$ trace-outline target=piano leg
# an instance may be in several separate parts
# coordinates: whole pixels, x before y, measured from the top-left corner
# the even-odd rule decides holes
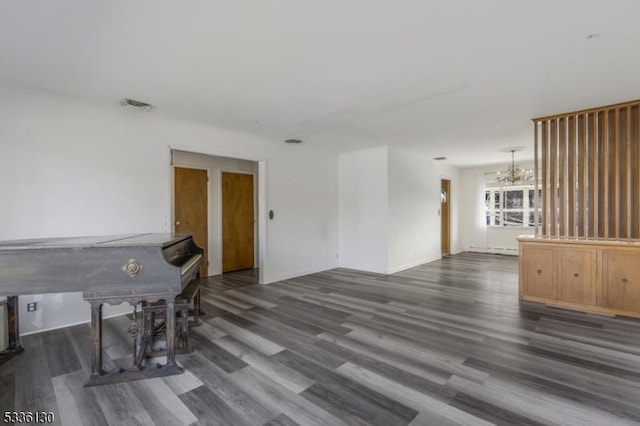
[[[143,300],[142,305],[143,305],[142,314],[143,318],[142,323],[140,341],[137,355],[136,357],[134,351],[134,363],[138,369],[143,369],[143,365],[144,359],[153,349],[151,345],[153,338],[155,319],[155,315],[151,309],[145,309],[146,304]]]
[[[105,372],[102,367],[102,302],[91,302],[91,333],[92,355],[92,372],[89,380],[94,377],[98,377],[106,373]]]
[[[19,317],[18,296],[9,296],[7,299],[8,332],[8,347],[5,351],[0,351],[0,364],[4,363],[14,356],[20,353],[24,350],[20,342],[19,327]]]
[[[175,354],[175,303],[173,299],[166,301],[166,318],[165,322],[166,328],[167,363],[166,364],[167,367],[176,367]]]
[[[163,365],[142,366],[142,361],[146,352],[147,343],[141,344],[137,356],[133,358],[133,365],[129,368],[116,368],[110,371],[103,370],[102,365],[102,308],[103,302],[109,303],[111,299],[89,300],[91,309],[92,372],[83,386],[87,387],[106,384],[118,383],[179,374],[183,373],[184,369],[177,365],[175,358],[175,308],[174,295],[165,300],[171,300],[166,305],[166,318],[167,362]],[[146,323],[151,325],[152,330],[153,319],[147,318]],[[131,304],[138,303],[138,300],[130,300]],[[149,315],[153,316],[150,310]]]

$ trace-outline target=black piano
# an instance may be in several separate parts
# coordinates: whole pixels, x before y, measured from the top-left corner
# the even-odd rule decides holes
[[[134,306],[141,303],[165,302],[167,319],[175,317],[174,299],[193,279],[197,278],[203,261],[203,250],[196,245],[190,235],[164,234],[136,234],[96,237],[59,238],[7,241],[0,242],[0,296],[6,296],[9,322],[9,348],[0,353],[0,363],[23,350],[19,338],[18,295],[69,292],[82,292],[84,298],[91,306],[92,373],[84,386],[119,382],[181,373],[182,369],[175,363],[175,320],[166,320],[166,346],[167,360],[165,365],[143,368],[139,366],[126,369],[119,369],[108,372],[102,369],[102,307],[105,303],[114,305],[127,302]]]

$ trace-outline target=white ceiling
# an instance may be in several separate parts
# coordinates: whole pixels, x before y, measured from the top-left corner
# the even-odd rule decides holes
[[[530,118],[640,98],[640,0],[540,0],[527,2],[514,0],[250,0],[108,0],[5,1],[0,12],[0,84],[49,91],[111,105],[126,97],[151,103],[156,107],[148,113],[169,115],[280,140],[295,137],[332,151],[387,144],[421,147],[434,156],[446,156],[451,164],[466,166],[509,161],[511,156],[497,151],[503,147],[524,145],[530,148],[519,156],[524,159],[533,155]]]

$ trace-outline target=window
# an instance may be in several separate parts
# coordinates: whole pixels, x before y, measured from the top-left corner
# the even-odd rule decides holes
[[[517,226],[532,227],[535,223],[535,191],[532,184],[523,186],[501,187],[486,187],[485,192],[486,220],[486,226]]]

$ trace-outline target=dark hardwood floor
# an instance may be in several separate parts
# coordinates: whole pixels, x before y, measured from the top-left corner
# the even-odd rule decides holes
[[[106,424],[317,425],[438,425],[513,424],[600,425],[640,424],[640,320],[582,313],[517,302],[517,261],[516,257],[463,253],[389,276],[338,269],[267,285],[256,285],[255,270],[208,278],[203,291],[204,322],[192,330],[194,352],[177,357],[187,371],[182,375],[123,384],[82,388],[90,367],[89,328],[82,325],[24,337],[25,352],[0,367],[0,415],[5,411],[54,411],[57,424],[102,425]],[[120,317],[105,321],[105,360],[112,365],[120,365],[130,352],[131,342],[125,330],[131,319]]]

